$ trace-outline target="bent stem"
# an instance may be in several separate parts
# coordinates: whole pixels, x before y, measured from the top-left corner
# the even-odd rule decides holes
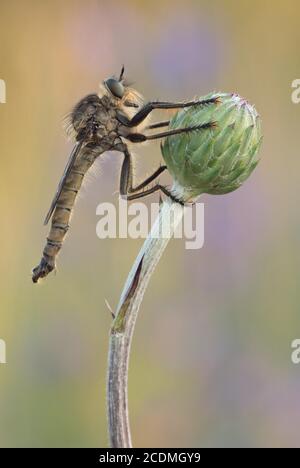
[[[108,366],[107,394],[108,419],[110,447],[115,448],[128,448],[132,447],[128,410],[128,371],[130,348],[135,325],[140,306],[146,289],[152,274],[161,256],[182,218],[184,213],[184,207],[167,199],[162,204],[157,218],[135,261],[124,286],[110,332]]]

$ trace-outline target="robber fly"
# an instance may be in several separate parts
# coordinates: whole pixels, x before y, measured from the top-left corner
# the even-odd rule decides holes
[[[165,127],[169,126],[169,121],[164,121],[145,126],[146,118],[155,109],[176,109],[194,106],[201,106],[216,103],[217,98],[176,103],[155,101],[143,104],[142,97],[135,90],[128,86],[124,79],[124,65],[118,78],[112,76],[104,81],[101,94],[90,94],[83,98],[74,108],[68,118],[68,130],[74,137],[76,143],[68,161],[54,198],[45,219],[45,226],[51,218],[51,227],[40,263],[32,272],[32,281],[36,283],[55,269],[57,256],[60,250],[69,227],[69,222],[76,198],[86,173],[100,155],[107,151],[117,151],[123,153],[124,157],[120,177],[120,195],[128,200],[140,198],[157,191],[161,191],[175,202],[182,203],[180,199],[170,192],[168,188],[158,183],[148,188],[149,184],[156,179],[167,167],[162,165],[149,177],[137,185],[133,183],[132,157],[125,140],[134,143],[140,143],[145,141],[158,139],[181,133],[211,128],[215,125],[213,121],[197,126],[167,130],[162,132],[146,135],[143,130]]]

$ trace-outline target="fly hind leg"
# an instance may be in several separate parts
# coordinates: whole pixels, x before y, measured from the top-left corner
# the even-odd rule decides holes
[[[152,187],[148,189],[142,190],[149,185],[153,181],[165,170],[166,170],[166,166],[162,166],[157,169],[153,174],[135,187],[133,185],[132,157],[127,148],[126,148],[124,152],[124,160],[122,165],[120,181],[120,195],[128,200],[132,200],[144,197],[153,193],[157,191],[161,191],[167,196],[175,202],[182,204],[184,204],[183,201],[174,196],[164,185],[156,184]]]

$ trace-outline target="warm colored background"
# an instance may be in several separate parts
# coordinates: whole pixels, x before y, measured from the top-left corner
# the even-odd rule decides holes
[[[299,176],[300,172],[299,139],[300,106],[291,103],[291,82],[300,75],[300,6],[298,1],[163,1],[30,1],[2,0],[0,8],[0,77],[7,83],[7,104],[0,105],[1,209],[1,297],[0,337],[7,341],[8,363],[0,366],[0,446],[106,446],[105,386],[108,333],[111,320],[104,303],[105,297],[115,307],[128,270],[141,244],[140,240],[98,240],[95,233],[97,204],[101,201],[116,201],[120,156],[113,155],[101,164],[101,173],[90,182],[77,206],[69,236],[59,260],[59,271],[40,286],[31,284],[30,270],[39,260],[47,232],[42,222],[71,147],[61,128],[61,118],[80,97],[98,89],[98,83],[125,63],[128,74],[147,98],[184,99],[213,90],[236,91],[253,101],[262,117],[265,137],[258,168],[244,187],[232,194],[218,197],[206,196],[206,242],[202,251],[185,251],[183,241],[172,241],[155,274],[144,301],[135,336],[130,371],[130,404],[133,439],[136,446],[300,446],[300,368],[290,363],[291,341],[300,337],[299,238]],[[158,143],[139,150],[138,174],[142,174],[156,167],[161,158]]]

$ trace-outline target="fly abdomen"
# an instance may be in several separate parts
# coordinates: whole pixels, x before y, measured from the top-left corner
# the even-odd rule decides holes
[[[33,283],[37,283],[39,279],[45,277],[56,268],[56,258],[62,246],[69,227],[70,219],[77,195],[79,191],[86,173],[93,163],[96,158],[102,151],[87,154],[83,154],[88,152],[83,151],[83,153],[79,159],[75,163],[67,177],[64,183],[53,213],[51,223],[51,227],[43,253],[41,261],[39,265],[33,269],[32,276]]]

